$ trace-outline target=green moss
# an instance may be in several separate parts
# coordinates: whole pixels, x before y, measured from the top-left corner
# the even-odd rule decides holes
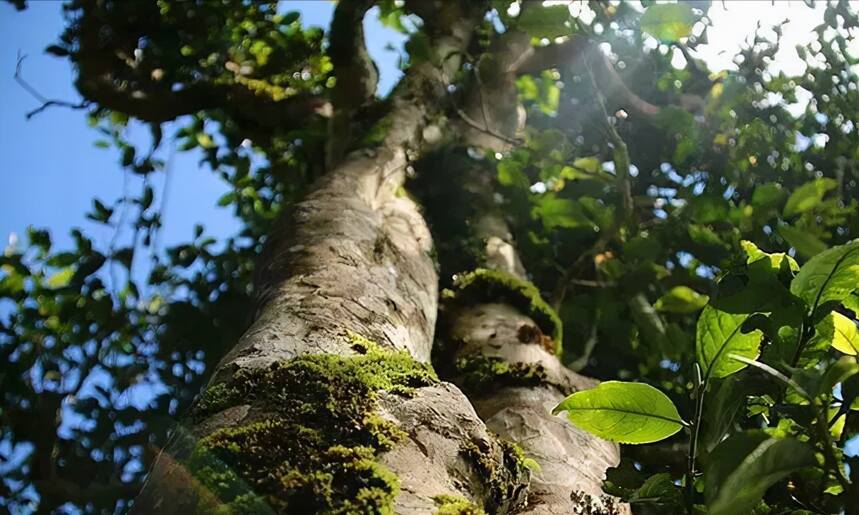
[[[538,364],[515,363],[511,364],[498,357],[490,357],[480,354],[475,354],[458,358],[456,364],[458,381],[469,393],[479,393],[492,390],[500,386],[536,386],[542,383],[547,377],[544,368]]]
[[[206,487],[228,505],[266,506],[277,513],[390,513],[398,488],[398,478],[374,460],[378,453],[388,450],[405,435],[395,425],[377,414],[377,394],[383,390],[410,396],[416,388],[438,382],[435,374],[427,365],[416,362],[405,352],[388,352],[360,335],[349,334],[348,338],[357,354],[353,356],[313,355],[275,363],[265,370],[239,371],[227,383],[209,388],[196,407],[196,416],[200,417],[237,405],[249,405],[252,413],[263,413],[250,423],[217,431],[200,440],[189,461],[189,467]]]
[[[525,464],[526,459],[522,449],[514,443],[499,438],[497,443],[485,449],[472,442],[466,442],[461,450],[470,460],[482,478],[488,478],[489,491],[485,505],[485,509],[492,513],[510,511],[520,506],[525,502],[527,489],[530,479],[530,468]],[[495,458],[499,450],[501,455],[500,462]]]
[[[444,495],[438,495],[432,499],[439,505],[434,515],[486,515],[485,511],[477,505],[460,496]]]
[[[562,321],[555,311],[541,296],[539,291],[533,283],[518,278],[506,272],[482,268],[478,268],[470,272],[458,275],[455,279],[455,291],[446,290],[443,295],[451,300],[458,302],[475,302],[506,301],[520,309],[534,320],[544,333],[551,335],[556,347],[556,352],[560,352],[562,346],[563,330]]]
[[[199,413],[213,413],[231,406],[231,399],[235,397],[235,393],[224,383],[218,383],[208,387],[198,401],[195,410]]]

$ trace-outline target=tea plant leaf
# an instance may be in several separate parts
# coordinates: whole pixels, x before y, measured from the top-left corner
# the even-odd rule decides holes
[[[815,465],[816,461],[813,450],[806,444],[797,440],[773,438],[761,431],[750,431],[733,435],[716,447],[711,456],[705,476],[705,493],[710,515],[723,515],[751,512],[771,485],[792,472],[805,467]]]
[[[567,397],[552,410],[554,415],[566,410],[568,419],[574,424],[589,432],[607,440],[629,444],[638,444],[655,442],[667,438],[680,430],[684,423],[672,401],[663,393],[652,386],[642,383],[608,381],[600,384],[596,388],[575,393]]]
[[[696,331],[696,354],[698,362],[704,372],[704,377],[722,378],[732,374],[746,367],[745,363],[732,359],[728,354],[734,354],[754,360],[759,354],[759,347],[762,336],[761,331],[756,329],[747,333],[742,333],[742,326],[751,315],[727,313],[707,305],[702,312],[698,320]]]
[[[823,252],[810,259],[800,270],[791,283],[790,288],[791,293],[802,299],[809,308],[812,313],[821,305],[830,302],[840,302],[847,298],[859,285],[859,240],[854,240],[846,244],[834,247]]]

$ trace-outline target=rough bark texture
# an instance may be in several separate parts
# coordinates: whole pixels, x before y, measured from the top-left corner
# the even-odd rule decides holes
[[[259,269],[257,320],[220,364],[195,409],[188,431],[177,431],[172,446],[160,456],[134,508],[135,513],[226,512],[443,513],[570,513],[620,510],[611,499],[597,499],[604,470],[618,462],[618,447],[590,436],[548,413],[565,394],[595,383],[564,368],[553,352],[561,337],[559,321],[528,282],[503,216],[492,206],[491,190],[477,183],[479,215],[469,221],[478,240],[484,243],[482,265],[503,273],[519,286],[497,298],[461,299],[447,311],[445,356],[465,365],[455,376],[470,398],[455,385],[439,381],[429,364],[435,336],[438,280],[429,229],[416,204],[401,191],[412,162],[440,138],[439,121],[447,94],[446,87],[483,11],[469,3],[444,2],[426,27],[434,54],[425,62],[414,64],[391,98],[391,110],[382,121],[388,134],[380,146],[347,154],[317,185],[311,194],[287,213],[271,237]],[[467,95],[471,124],[455,125],[463,139],[494,148],[511,139],[518,126],[513,78],[519,58],[529,47],[522,35],[511,34],[498,43],[496,57],[479,63],[481,92]],[[343,2],[344,20],[366,10],[366,2]],[[339,74],[360,74],[360,66],[341,62]],[[539,463],[539,470],[529,471],[526,456]],[[339,151],[328,154],[333,163],[339,160]]]
[[[453,385],[436,381],[419,364],[429,362],[436,314],[437,284],[430,234],[414,202],[400,193],[410,161],[426,143],[423,139],[445,92],[438,70],[428,64],[416,67],[395,94],[393,111],[387,116],[388,136],[379,148],[353,153],[326,175],[313,192],[293,210],[273,236],[260,269],[260,307],[256,321],[219,366],[198,407],[189,438],[176,438],[172,450],[175,458],[162,453],[134,507],[138,513],[208,512],[214,506],[235,510],[295,495],[295,502],[276,507],[277,511],[362,511],[361,507],[400,513],[430,513],[448,502],[470,503],[492,512],[506,512],[523,501],[528,474],[513,449],[488,432],[466,397]],[[287,462],[303,452],[287,440],[311,431],[316,418],[330,417],[363,428],[344,427],[322,451],[328,458],[320,464],[291,464],[287,471],[263,469],[268,456],[283,455]],[[474,21],[463,16],[436,37],[434,48],[449,61],[450,50],[466,46]],[[371,398],[343,417],[328,410],[340,392],[325,390],[335,380]],[[359,485],[337,497],[329,492],[342,470],[330,466],[349,453],[343,460],[346,473],[364,474],[372,488]],[[303,404],[303,384],[330,397]],[[368,355],[380,373],[363,379],[361,367]],[[246,493],[219,492],[216,485],[246,485]],[[344,449],[339,439],[357,439],[360,445]],[[306,426],[297,426],[296,413],[309,415]],[[345,373],[327,377],[328,370],[340,367]],[[375,382],[390,371],[394,369],[388,382]],[[242,452],[231,462],[229,456],[234,448]],[[275,488],[278,495],[265,497]]]
[[[476,286],[491,291],[469,292],[462,290],[455,295],[465,295],[464,301],[455,297],[452,307],[447,310],[442,326],[446,328],[444,351],[436,360],[456,361],[454,376],[469,397],[480,416],[490,430],[519,445],[527,457],[536,461],[540,467],[533,471],[528,492],[528,503],[521,513],[559,514],[628,512],[629,508],[604,495],[601,488],[606,470],[620,463],[618,446],[597,438],[551,414],[552,408],[569,393],[595,386],[597,382],[568,370],[557,358],[551,328],[537,322],[523,311],[522,291],[512,287],[518,283],[527,284],[525,271],[516,251],[513,236],[495,202],[491,177],[478,161],[468,165],[468,158],[462,156],[460,161],[467,169],[458,173],[464,183],[464,202],[476,208],[465,223],[483,245],[480,262],[474,264],[498,272],[482,274],[486,282],[497,281],[497,285]]]

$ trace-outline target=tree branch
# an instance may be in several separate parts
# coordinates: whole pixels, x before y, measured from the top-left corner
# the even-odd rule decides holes
[[[594,54],[590,60],[593,71],[600,85],[608,89],[611,96],[616,96],[635,113],[645,118],[651,118],[659,113],[660,108],[644,100],[630,90],[616,71],[607,56],[593,45],[593,42],[582,36],[574,36],[563,43],[533,48],[531,52],[523,58],[517,67],[517,74],[533,73],[552,68],[558,68],[571,65],[579,61],[588,54]]]
[[[355,114],[360,107],[373,98],[375,94],[378,80],[378,71],[366,49],[363,27],[363,18],[372,3],[368,0],[342,0],[337,4],[331,24],[328,54],[334,67],[335,86],[332,91],[333,114],[329,119],[326,147],[326,167],[330,169],[341,160],[351,142],[351,126]]]
[[[42,104],[41,106],[26,113],[26,119],[29,119],[50,107],[58,106],[61,107],[67,107],[73,109],[83,109],[87,108],[92,104],[85,100],[78,103],[47,98],[40,93],[22,77],[22,65],[24,60],[27,56],[19,51],[14,75],[14,79],[21,87]]]

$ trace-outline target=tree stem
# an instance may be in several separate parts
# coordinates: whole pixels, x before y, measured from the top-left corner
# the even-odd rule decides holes
[[[701,381],[699,373],[695,376],[695,411],[690,432],[689,454],[688,458],[686,482],[687,510],[690,514],[694,512],[694,481],[696,473],[696,465],[699,434],[701,422],[703,415],[704,396],[708,385],[708,377]]]

